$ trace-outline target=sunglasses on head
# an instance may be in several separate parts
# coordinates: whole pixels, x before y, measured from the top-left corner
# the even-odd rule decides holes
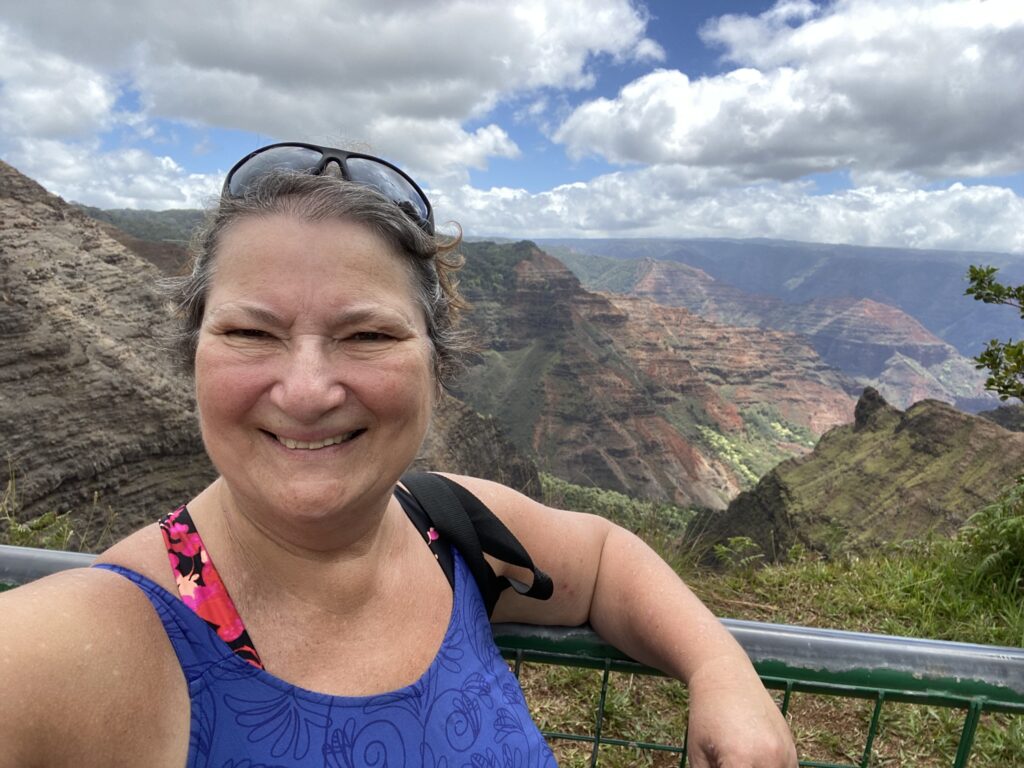
[[[395,203],[418,225],[430,235],[434,235],[434,223],[431,205],[422,190],[409,176],[394,165],[384,160],[370,155],[298,142],[289,142],[269,145],[254,151],[235,164],[226,177],[222,192],[224,197],[242,197],[250,185],[270,171],[284,170],[320,176],[331,161],[337,163],[345,180],[373,188]]]

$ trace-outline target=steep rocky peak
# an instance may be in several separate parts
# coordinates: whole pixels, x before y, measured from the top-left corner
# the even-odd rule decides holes
[[[522,259],[516,266],[516,272],[520,287],[526,288],[533,284],[541,284],[549,288],[553,288],[561,292],[582,293],[583,289],[579,280],[562,262],[533,245],[526,258]]]
[[[888,426],[891,419],[899,419],[900,411],[890,405],[875,388],[868,386],[863,391],[855,406],[854,413],[854,431],[859,431],[867,429],[879,429]]]
[[[12,166],[0,159],[0,193],[4,197],[17,201],[24,204],[43,203],[50,207],[57,208],[66,205],[61,198],[50,193],[35,181],[22,174]]]

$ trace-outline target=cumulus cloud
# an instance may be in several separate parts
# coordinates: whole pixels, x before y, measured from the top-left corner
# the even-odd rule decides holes
[[[36,51],[18,39],[0,24],[0,61],[4,62],[0,90],[0,134],[58,138],[90,136],[109,128],[114,121],[115,88],[109,78],[97,71],[57,54]]]
[[[382,153],[427,174],[452,174],[485,164],[490,157],[514,157],[519,148],[497,123],[467,131],[466,121],[482,119],[504,97],[546,88],[581,89],[595,82],[590,66],[594,56],[643,61],[658,59],[664,55],[657,43],[645,37],[646,15],[628,0],[592,0],[585,4],[543,0],[496,3],[486,0],[407,2],[296,0],[285,10],[277,0],[220,2],[140,0],[129,4],[68,4],[60,0],[35,0],[4,9],[5,21],[36,49],[36,57],[67,57],[102,72],[116,72],[139,97],[144,115],[283,137],[367,141]],[[428,144],[439,136],[439,148]],[[395,127],[415,128],[410,134]]]
[[[36,0],[5,4],[0,19],[0,156],[66,198],[104,207],[196,208],[219,189],[219,174],[192,174],[155,146],[172,148],[180,126],[231,130],[366,149],[396,160],[428,188],[439,218],[459,220],[470,233],[515,236],[756,236],[866,244],[1024,251],[1022,197],[996,184],[953,185],[950,181],[1024,172],[1024,4],[1017,0],[781,0],[759,16],[727,15],[707,22],[700,33],[727,65],[719,75],[693,79],[665,64],[666,52],[648,36],[646,10],[634,0],[520,0],[512,4],[483,0],[296,0],[285,11],[277,0],[99,3]],[[537,192],[513,188],[476,189],[468,171],[520,156],[539,137],[554,137],[572,158],[597,155],[624,169]],[[624,62],[649,68],[611,99],[588,94],[602,70]],[[822,195],[806,175],[827,172],[848,180],[854,189]]]
[[[1009,174],[1024,170],[1024,18],[1024,5],[1017,0],[966,2],[959,0],[838,0],[829,7],[801,0],[784,0],[758,17],[726,15],[703,26],[703,41],[723,48],[723,59],[736,67],[724,74],[693,80],[676,70],[655,71],[625,86],[615,99],[594,99],[578,107],[554,134],[573,156],[597,155],[616,163],[669,163],[733,169],[747,179],[791,180],[809,173],[846,169],[860,173],[911,173],[931,179]]]
[[[459,220],[468,234],[546,237],[574,236],[613,237],[761,237],[867,245],[892,245],[904,247],[1024,252],[1024,199],[1009,189],[988,185],[967,186],[958,183],[936,190],[866,187],[817,196],[806,183],[770,183],[740,186],[723,171],[664,165],[600,176],[590,182],[566,185],[538,194],[507,188],[480,190],[465,186],[438,199],[439,206]]]
[[[21,172],[26,173],[49,190],[58,190],[64,199],[103,208],[145,208],[159,210],[203,207],[219,192],[222,181],[220,176],[188,173],[170,157],[154,155],[143,150],[131,149],[102,152],[98,142],[67,142],[50,139],[23,139],[4,158]]]

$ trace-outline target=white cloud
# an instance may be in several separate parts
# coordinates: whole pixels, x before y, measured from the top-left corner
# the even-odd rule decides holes
[[[950,185],[948,179],[1024,172],[1024,3],[1017,0],[783,0],[759,16],[723,16],[702,27],[702,39],[721,50],[732,70],[718,76],[694,79],[670,68],[652,69],[613,97],[572,105],[607,63],[663,64],[666,52],[647,35],[647,11],[630,0],[521,0],[510,4],[481,0],[296,0],[285,9],[278,0],[100,3],[36,0],[3,4],[0,22],[0,156],[64,197],[104,207],[197,207],[219,190],[219,177],[189,173],[160,150],[111,149],[124,133],[172,146],[180,124],[363,147],[398,161],[429,188],[439,219],[455,218],[471,232],[513,236],[577,235],[758,236],[854,243],[1024,251],[1022,197],[996,185]],[[494,158],[516,159],[522,152],[495,107],[501,105],[540,132],[523,136],[554,136],[572,156],[598,155],[628,168],[536,194],[513,188],[473,189],[468,169],[485,169]],[[806,173],[843,171],[855,189],[818,196]]]
[[[729,168],[749,179],[793,179],[808,173],[845,169],[863,173],[908,172],[935,179],[1017,173],[1024,169],[1024,4],[1017,0],[841,0],[828,7],[796,0],[781,2],[759,17],[723,16],[702,29],[704,41],[723,47],[725,59],[738,65],[732,72],[692,81],[679,71],[655,71],[625,86],[615,99],[595,99],[578,107],[554,135],[573,156],[598,155],[616,163],[672,163]]]
[[[512,157],[518,150],[505,131],[494,124],[466,131],[464,123],[483,118],[501,99],[541,89],[577,89],[591,86],[595,78],[590,68],[594,56],[643,61],[664,57],[660,46],[644,37],[647,18],[628,0],[590,0],[585,4],[546,0],[382,3],[377,0],[296,0],[285,7],[277,0],[219,2],[142,0],[128,4],[67,3],[62,0],[35,0],[4,9],[2,16],[25,42],[27,62],[62,56],[112,77],[115,72],[139,98],[146,116],[249,131],[282,138],[340,138],[368,142],[380,152],[425,172],[445,175],[484,165],[489,157]],[[429,147],[429,137],[441,136],[439,149]],[[413,134],[393,130],[394,126],[411,126]]]
[[[0,88],[0,134],[58,138],[90,136],[111,126],[115,117],[113,112],[117,91],[108,78],[96,71],[57,54],[36,51],[12,34],[0,24],[0,59],[3,63]]]
[[[994,186],[955,184],[935,190],[864,187],[825,195],[814,195],[805,183],[769,183],[743,187],[731,182],[722,172],[673,166],[657,166],[636,171],[607,174],[585,184],[566,185],[538,194],[506,188],[478,191],[467,186],[437,198],[437,209],[461,222],[469,235],[553,237],[566,236],[763,237],[867,245],[993,251],[1024,253],[1024,199],[1008,189]]]
[[[24,139],[6,155],[5,160],[49,190],[56,191],[67,200],[105,208],[145,208],[159,210],[174,208],[202,208],[220,191],[222,179],[219,175],[189,174],[170,157],[156,155],[137,149],[102,152],[97,142],[70,143],[49,139]]]

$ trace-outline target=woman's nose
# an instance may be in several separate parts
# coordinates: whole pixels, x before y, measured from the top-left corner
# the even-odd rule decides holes
[[[340,406],[346,398],[346,389],[329,354],[317,340],[297,340],[290,350],[285,364],[271,391],[271,401],[290,418],[303,422],[314,422],[327,412]]]

